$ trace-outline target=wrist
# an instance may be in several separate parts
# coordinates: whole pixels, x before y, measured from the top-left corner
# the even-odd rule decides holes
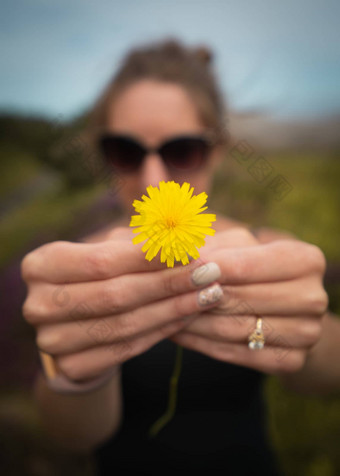
[[[97,377],[80,382],[73,381],[59,372],[55,364],[53,357],[45,352],[39,351],[42,367],[43,374],[47,387],[57,393],[68,394],[83,394],[91,392],[101,388],[110,381],[112,377],[120,373],[121,365],[116,365]]]

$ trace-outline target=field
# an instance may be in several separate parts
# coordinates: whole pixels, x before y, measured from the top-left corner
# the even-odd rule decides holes
[[[290,231],[298,237],[321,247],[332,269],[340,266],[339,238],[340,234],[339,212],[340,194],[340,151],[260,151],[266,166],[260,170],[253,166],[254,162],[245,160],[235,151],[226,158],[215,179],[214,190],[209,200],[209,207],[256,227],[263,226]],[[108,194],[108,184],[88,171],[78,180],[73,169],[64,166],[66,162],[54,162],[46,152],[50,150],[50,142],[38,154],[33,146],[24,150],[15,147],[10,143],[3,143],[0,148],[4,158],[0,179],[1,216],[0,229],[1,242],[0,263],[3,271],[2,284],[8,283],[9,270],[13,270],[25,253],[39,244],[57,239],[77,240],[80,233],[93,230],[113,221],[120,213],[114,194]],[[282,388],[275,377],[268,377],[265,389],[270,415],[270,433],[287,475],[306,476],[335,476],[340,474],[340,455],[338,449],[340,438],[340,394],[324,398],[298,396]],[[11,354],[6,364],[0,400],[0,434],[6,449],[5,474],[51,475],[56,474],[93,475],[92,460],[85,458],[73,458],[57,453],[45,440],[40,428],[25,372],[24,360],[17,362]],[[7,314],[3,314],[1,338],[8,348],[15,342],[27,350],[18,355],[27,356],[31,366],[34,367],[34,334],[20,317],[20,293],[13,292],[4,294],[5,310],[12,309],[10,323]],[[340,280],[330,276],[325,283],[330,299],[330,310],[340,314]],[[284,177],[287,195],[280,196],[271,181],[278,176]],[[272,171],[268,176],[263,175],[263,170]],[[78,164],[82,161],[78,152]]]

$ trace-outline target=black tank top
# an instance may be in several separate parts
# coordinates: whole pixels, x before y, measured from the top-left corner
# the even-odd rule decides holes
[[[176,344],[169,340],[165,339],[144,353],[122,364],[122,384],[124,404],[123,423],[117,433],[94,451],[99,476],[106,475],[115,476],[126,475],[127,471],[134,475],[187,475],[194,471],[206,471],[208,475],[255,476],[274,476],[281,475],[267,434],[267,417],[262,392],[262,385],[265,375],[254,370],[213,359],[198,352],[183,348],[182,368],[178,383],[176,412],[172,420],[153,438],[149,438],[148,432],[153,423],[166,412],[169,392],[169,381],[173,371],[176,352]]]

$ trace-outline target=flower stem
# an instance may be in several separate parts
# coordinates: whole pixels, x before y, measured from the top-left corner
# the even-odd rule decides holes
[[[177,344],[176,349],[175,363],[173,373],[170,379],[169,384],[169,392],[168,407],[164,415],[161,416],[152,426],[149,431],[149,437],[153,437],[157,435],[160,430],[173,418],[176,408],[178,380],[180,375],[182,365],[183,351],[183,347]]]

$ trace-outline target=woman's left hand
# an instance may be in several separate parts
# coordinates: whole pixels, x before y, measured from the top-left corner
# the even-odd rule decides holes
[[[323,324],[322,318],[327,310],[328,298],[323,286],[323,277],[326,266],[325,258],[319,247],[294,239],[284,239],[262,244],[245,228],[236,228],[216,233],[201,251],[201,261],[218,263],[221,270],[221,277],[218,281],[223,288],[224,296],[220,305],[212,310],[200,313],[193,322],[184,329],[170,337],[173,342],[216,359],[248,367],[271,374],[279,374],[298,371],[303,367],[308,353],[321,337]],[[253,350],[248,347],[248,337],[255,330],[257,317],[262,317],[265,342],[264,348],[260,350]]]

